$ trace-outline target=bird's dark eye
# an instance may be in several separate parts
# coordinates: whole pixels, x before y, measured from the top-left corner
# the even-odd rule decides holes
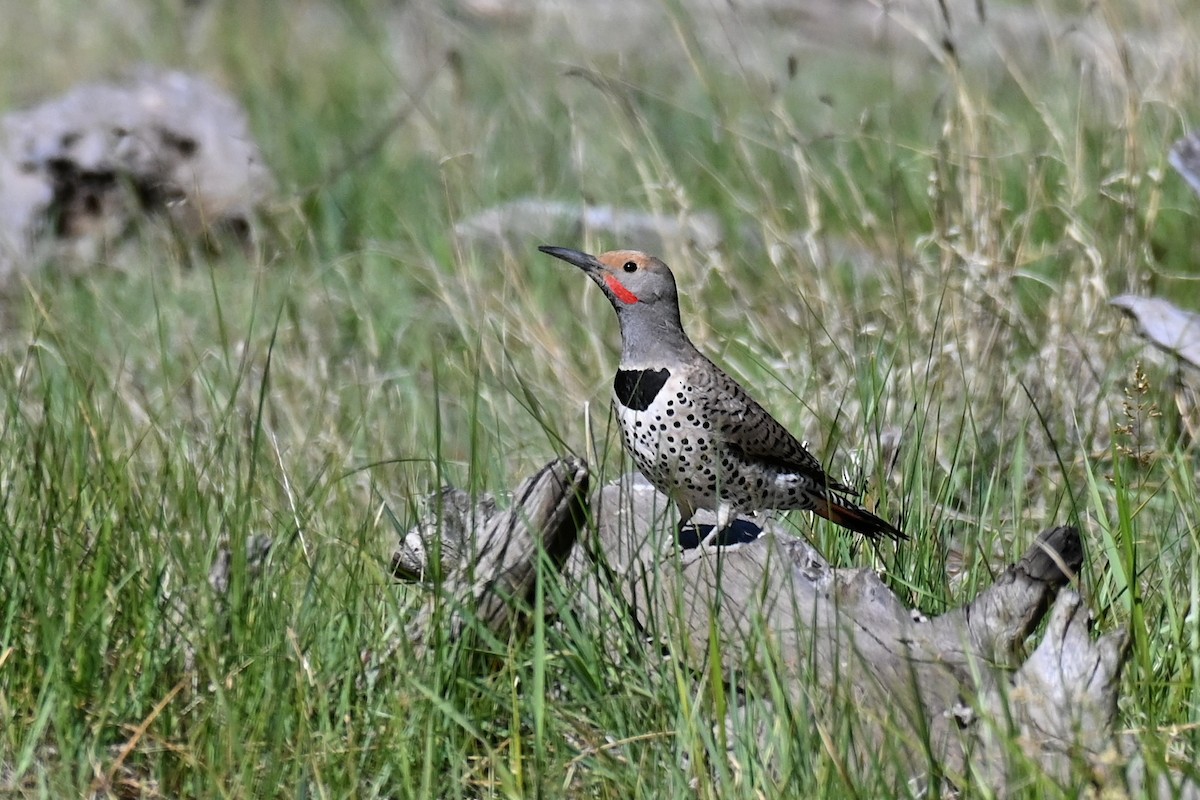
[[[638,269],[638,265],[633,261],[627,261],[623,266],[624,271],[628,273],[634,272]]]

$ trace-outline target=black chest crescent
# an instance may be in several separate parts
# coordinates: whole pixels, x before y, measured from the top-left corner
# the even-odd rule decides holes
[[[643,411],[647,409],[670,377],[670,373],[668,369],[647,370],[618,370],[614,380],[614,391],[617,400],[621,405],[636,411]]]

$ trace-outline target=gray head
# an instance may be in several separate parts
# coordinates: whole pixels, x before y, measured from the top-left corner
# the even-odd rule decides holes
[[[570,263],[584,271],[602,289],[617,313],[622,332],[622,365],[647,366],[668,363],[690,355],[694,350],[681,325],[677,290],[674,277],[667,265],[658,258],[636,250],[615,250],[596,256],[567,248],[542,246],[538,250]]]

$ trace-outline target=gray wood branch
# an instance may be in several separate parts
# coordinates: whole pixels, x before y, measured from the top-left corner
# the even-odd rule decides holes
[[[544,554],[552,571],[565,563],[584,520],[589,477],[586,464],[576,458],[552,461],[516,488],[510,508],[500,511],[491,498],[485,498],[476,509],[466,494],[449,487],[442,490],[431,505],[436,516],[413,529],[393,558],[393,572],[402,579],[419,575],[440,580],[416,625],[418,639],[428,636],[437,602],[450,602],[450,636],[455,639],[469,623],[479,623],[504,641],[524,621],[529,611],[539,570],[538,559]]]
[[[746,673],[767,660],[790,675],[795,699],[836,715],[849,697],[862,712],[856,752],[845,754],[849,764],[872,765],[886,749],[917,778],[925,769],[931,747],[941,772],[956,778],[979,766],[982,751],[998,786],[1002,783],[1011,737],[980,736],[1013,688],[1028,685],[1050,705],[1032,701],[1016,709],[1017,728],[1037,734],[1068,697],[1081,708],[1113,709],[1115,691],[1066,680],[1075,674],[1050,669],[1051,662],[1029,661],[1012,677],[1020,647],[1082,561],[1077,531],[1060,527],[1044,533],[1026,555],[968,605],[931,619],[908,608],[868,569],[833,569],[812,546],[768,521],[760,538],[749,544],[677,555],[666,499],[636,475],[603,488],[598,499],[598,544],[590,553],[602,562],[596,569],[579,555],[569,565],[584,598],[619,597],[644,630],[681,632],[688,662],[701,665],[710,651],[711,617],[720,620],[722,673]],[[1082,661],[1098,661],[1118,675],[1125,651],[1072,641],[1072,652]],[[1097,728],[1111,738],[1111,723]]]
[[[982,781],[1002,796],[1016,787],[1030,764],[1063,782],[1082,775],[1098,786],[1124,782],[1145,787],[1149,781],[1140,762],[1123,757],[1113,730],[1119,677],[1130,647],[1124,630],[1093,638],[1087,611],[1077,592],[1068,589],[1084,557],[1077,529],[1062,526],[1042,533],[1022,558],[968,604],[931,618],[909,608],[869,569],[833,569],[816,549],[773,522],[736,521],[739,532],[760,534],[745,544],[681,551],[667,500],[636,473],[601,488],[590,500],[595,532],[573,548],[587,484],[587,466],[575,460],[553,462],[519,487],[509,512],[474,510],[467,496],[443,492],[433,505],[442,525],[418,527],[406,540],[406,563],[414,562],[413,535],[426,557],[440,550],[430,538],[441,534],[455,563],[417,570],[424,575],[446,574],[439,594],[474,612],[496,635],[507,636],[527,611],[539,548],[563,565],[576,608],[602,632],[615,630],[614,608],[647,635],[654,649],[665,640],[694,671],[718,668],[748,688],[767,668],[782,679],[795,701],[812,710],[815,723],[845,724],[848,707],[854,711],[850,752],[840,754],[850,770],[876,769],[882,759],[895,765],[897,776],[919,788],[945,778],[958,785]],[[1050,608],[1050,622],[1033,652],[1023,659],[1024,644]],[[714,620],[720,640],[720,665],[708,664]],[[734,708],[728,721],[713,721],[745,735]]]

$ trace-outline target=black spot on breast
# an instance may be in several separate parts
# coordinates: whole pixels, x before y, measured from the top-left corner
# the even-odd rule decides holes
[[[658,370],[618,370],[614,380],[614,390],[616,398],[621,405],[637,411],[644,411],[649,407],[670,376],[669,369]]]

